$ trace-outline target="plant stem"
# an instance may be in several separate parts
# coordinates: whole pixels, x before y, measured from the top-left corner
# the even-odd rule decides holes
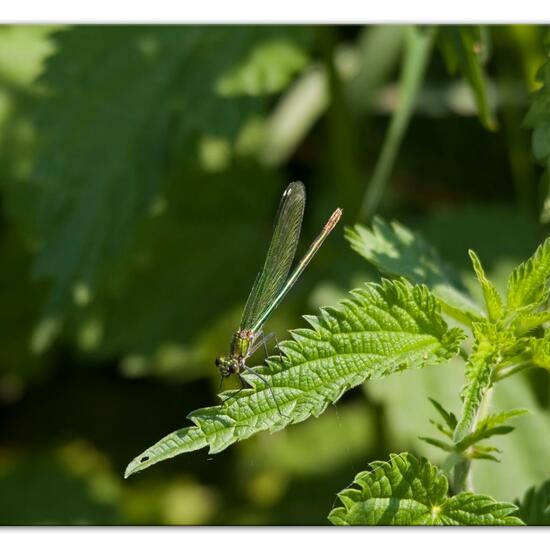
[[[468,457],[464,456],[454,465],[453,472],[453,480],[452,485],[454,494],[457,494],[463,491],[474,491],[473,478],[471,468],[472,461]],[[477,412],[476,417],[471,429],[472,433],[476,428],[480,421],[487,415],[494,390],[492,385],[486,392],[481,402]]]

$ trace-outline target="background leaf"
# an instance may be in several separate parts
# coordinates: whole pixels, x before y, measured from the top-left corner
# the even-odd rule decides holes
[[[181,153],[189,150],[189,144],[206,134],[233,140],[256,103],[246,98],[229,100],[216,93],[217,82],[227,70],[241,63],[257,43],[288,33],[284,28],[272,28],[262,31],[253,27],[114,27],[81,27],[61,32],[57,38],[57,53],[49,59],[41,83],[48,93],[34,117],[41,140],[35,167],[33,214],[36,232],[41,233],[41,250],[35,265],[36,275],[54,280],[50,302],[50,311],[64,311],[73,295],[76,302],[87,302],[116,259],[133,241],[138,224],[154,206],[169,177],[174,176],[175,163],[190,160]],[[107,63],[99,63],[107,52],[116,52]],[[301,29],[288,30],[289,35],[300,36]],[[224,56],[217,56],[217,47],[224,47]]]
[[[482,124],[489,130],[497,129],[497,123],[492,111],[489,99],[488,88],[484,71],[484,65],[489,53],[489,46],[488,39],[489,31],[486,27],[478,26],[450,26],[442,27],[439,37],[441,47],[449,69],[453,73],[459,70],[468,82],[471,88]]]
[[[537,487],[530,487],[521,500],[516,500],[515,503],[518,507],[517,515],[526,525],[550,525],[550,480]]]
[[[533,129],[532,142],[533,153],[536,159],[542,163],[548,168],[548,161],[550,157],[550,104],[549,100],[550,72],[550,63],[546,59],[538,71],[536,77],[538,83],[542,84],[538,90],[533,94],[532,101],[528,112],[525,118],[525,124],[529,127]],[[544,44],[547,52],[550,45],[550,34],[546,33]]]
[[[468,323],[473,319],[479,318],[480,311],[467,295],[458,274],[440,258],[439,254],[420,234],[411,232],[407,228],[396,222],[389,225],[380,218],[374,218],[371,231],[360,224],[352,228],[346,228],[346,237],[353,249],[378,268],[382,273],[394,276],[402,276],[414,283],[427,284],[442,302],[446,311]]]

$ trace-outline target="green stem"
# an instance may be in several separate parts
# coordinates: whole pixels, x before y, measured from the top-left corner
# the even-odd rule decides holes
[[[472,461],[466,456],[462,456],[461,459],[457,460],[453,469],[453,478],[452,485],[454,494],[457,494],[463,491],[469,491],[474,492],[473,477],[471,469]],[[494,388],[492,385],[486,392],[481,402],[477,412],[475,420],[471,428],[471,432],[475,431],[480,421],[487,415],[490,405]]]
[[[392,117],[389,128],[384,141],[381,154],[377,161],[373,175],[369,183],[361,206],[360,215],[360,220],[367,221],[377,209],[381,200],[401,143],[413,112],[419,89],[423,81],[427,66],[430,59],[436,31],[435,27],[426,28],[411,27],[407,33],[404,57],[400,81],[400,96],[399,103]]]

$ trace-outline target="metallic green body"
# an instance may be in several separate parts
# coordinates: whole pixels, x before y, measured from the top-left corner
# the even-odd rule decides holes
[[[249,331],[242,331],[240,330],[234,334],[231,345],[230,350],[230,356],[237,357],[247,357],[250,348],[252,337],[252,333]]]

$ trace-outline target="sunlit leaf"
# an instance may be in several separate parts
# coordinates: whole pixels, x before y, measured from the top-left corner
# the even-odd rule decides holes
[[[390,455],[390,460],[386,462],[377,461],[370,464],[370,470],[357,474],[353,484],[359,487],[348,488],[337,494],[344,506],[333,508],[328,519],[335,525],[522,525],[522,521],[512,515],[517,509],[515,505],[498,502],[488,496],[465,492],[449,497],[447,478],[424,458],[419,459],[407,453]]]
[[[394,276],[402,276],[414,283],[427,284],[440,300],[444,311],[464,322],[469,324],[474,320],[481,318],[481,312],[468,296],[458,274],[442,260],[437,251],[418,233],[413,232],[397,222],[389,224],[377,217],[373,221],[371,230],[359,224],[346,230],[346,237],[353,249],[377,267],[382,273]]]
[[[482,265],[477,255],[473,250],[469,250],[469,254],[479,283],[482,289],[489,320],[494,321],[499,320],[503,313],[503,307],[502,300],[495,286],[486,276]]]
[[[289,424],[303,421],[312,415],[319,416],[330,403],[337,401],[345,391],[369,379],[376,379],[410,368],[417,368],[446,361],[457,353],[463,334],[459,329],[449,329],[440,314],[438,302],[424,286],[413,286],[408,283],[384,281],[382,285],[371,284],[352,292],[352,299],[342,301],[339,309],[325,308],[318,317],[305,317],[313,328],[292,330],[292,340],[281,343],[279,347],[283,355],[270,357],[266,366],[256,369],[269,383],[269,388],[257,377],[248,373],[244,376],[252,388],[221,395],[230,400],[221,405],[197,410],[187,415],[196,426],[172,433],[136,457],[127,467],[126,477],[162,460],[209,445],[211,453],[220,452],[233,443],[265,430],[277,431]]]
[[[514,269],[509,279],[508,284],[507,302],[509,308],[534,307],[541,305],[546,299],[548,295],[548,281],[550,277],[550,239],[546,239],[537,249],[533,255],[527,260]]]
[[[491,379],[496,360],[496,352],[494,344],[487,336],[484,330],[488,330],[487,325],[481,323],[475,326],[474,331],[475,342],[473,350],[468,359],[466,367],[466,384],[462,392],[463,405],[459,421],[455,429],[453,437],[455,442],[461,441],[469,432],[474,423],[478,411],[482,401],[491,383]]]
[[[456,446],[458,450],[462,450],[466,449],[470,446],[495,435],[503,435],[509,433],[514,429],[512,426],[505,424],[509,419],[529,413],[528,409],[513,409],[492,414],[486,416],[480,421],[475,430],[458,442]]]

